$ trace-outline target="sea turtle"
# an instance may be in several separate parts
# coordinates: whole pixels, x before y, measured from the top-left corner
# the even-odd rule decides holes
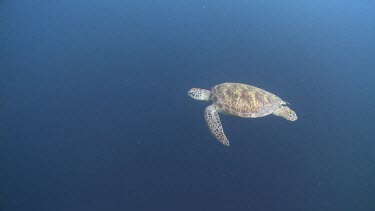
[[[221,122],[219,117],[219,113],[246,118],[253,118],[262,117],[271,114],[282,117],[291,121],[297,121],[297,114],[287,106],[288,103],[284,101],[275,95],[257,87],[239,83],[223,83],[213,87],[211,90],[197,88],[193,88],[188,91],[188,95],[194,99],[213,102],[212,104],[206,108],[204,113],[205,119],[210,131],[215,137],[219,141],[224,145],[229,146],[229,142],[224,133]]]

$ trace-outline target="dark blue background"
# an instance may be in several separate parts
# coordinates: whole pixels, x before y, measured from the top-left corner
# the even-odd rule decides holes
[[[375,211],[375,85],[375,4],[370,0],[334,1],[244,1],[199,0],[127,1],[118,0],[10,1],[0,1],[0,204],[3,211],[149,210],[176,211],[206,210],[307,211]],[[275,116],[253,119],[245,119],[222,116],[223,125],[231,144],[229,148],[222,145],[211,136],[204,122],[203,112],[208,103],[195,101],[187,96],[187,90],[192,87],[209,88],[221,82],[241,82],[257,86],[274,93],[290,103],[300,118],[294,123]]]

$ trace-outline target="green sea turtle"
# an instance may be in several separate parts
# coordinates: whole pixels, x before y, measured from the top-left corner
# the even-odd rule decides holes
[[[223,83],[213,87],[211,90],[197,88],[193,88],[188,91],[188,95],[194,99],[213,102],[212,104],[206,108],[204,113],[205,119],[210,131],[215,137],[219,141],[224,145],[229,146],[229,142],[223,130],[221,122],[219,117],[219,113],[246,118],[253,118],[262,117],[271,114],[282,117],[291,121],[297,121],[297,114],[287,106],[288,103],[284,101],[275,95],[264,90],[253,86],[237,83]]]

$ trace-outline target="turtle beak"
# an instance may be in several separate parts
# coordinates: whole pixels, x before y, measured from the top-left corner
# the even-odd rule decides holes
[[[189,90],[188,91],[188,96],[193,97],[195,92],[195,89],[193,88]]]

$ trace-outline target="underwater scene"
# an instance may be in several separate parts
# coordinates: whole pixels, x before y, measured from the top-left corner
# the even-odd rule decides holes
[[[367,0],[268,1],[250,0],[191,0],[136,1],[118,0],[13,1],[3,0],[0,4],[0,211],[84,211],[88,210],[133,211],[375,211],[375,2]]]

